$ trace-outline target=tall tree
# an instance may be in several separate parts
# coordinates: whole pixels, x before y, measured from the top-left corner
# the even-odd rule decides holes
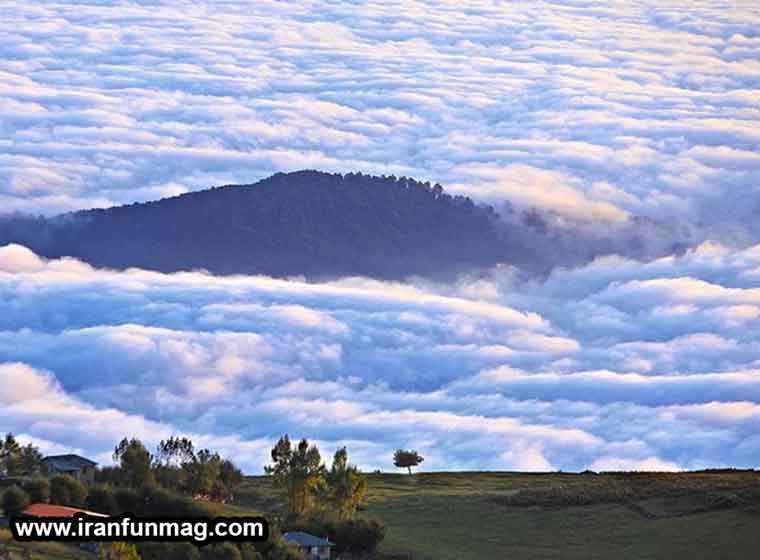
[[[319,450],[315,445],[309,445],[308,440],[302,439],[294,449],[287,434],[277,442],[271,452],[273,464],[264,468],[267,473],[273,476],[273,480],[276,486],[287,488],[290,512],[299,515],[308,510],[312,504],[313,492],[325,482],[325,468],[322,462]]]
[[[66,474],[62,474],[52,478],[50,482],[50,502],[54,504],[76,507],[80,507],[84,505],[87,497],[87,489],[81,482]]]
[[[173,436],[166,440],[162,440],[157,447],[156,461],[164,466],[173,467],[178,467],[185,463],[190,462],[195,458],[195,451],[193,442],[189,438],[183,437],[182,438]]]
[[[365,495],[367,486],[366,478],[356,466],[349,465],[346,447],[342,447],[335,452],[331,468],[326,477],[326,484],[324,497],[326,502],[340,519],[352,518]]]
[[[394,454],[394,465],[399,468],[407,468],[411,476],[412,472],[411,468],[417,466],[423,462],[425,459],[414,450],[407,450],[397,449]]]
[[[116,447],[113,455],[114,461],[119,463],[124,484],[133,487],[139,487],[153,482],[153,474],[151,470],[152,456],[140,440],[134,438],[130,439],[124,438]]]
[[[224,500],[232,499],[235,491],[242,483],[244,478],[243,473],[230,460],[224,459],[219,463],[219,478],[214,495],[215,499]]]
[[[202,449],[196,453],[192,460],[183,464],[182,468],[185,473],[186,491],[193,496],[202,496],[211,497],[215,485],[219,478],[220,470],[221,458],[218,453],[213,453],[207,449]]]
[[[31,475],[39,471],[41,467],[42,456],[37,447],[30,443],[22,447],[12,433],[7,433],[4,438],[0,441],[0,471],[10,476]]]
[[[173,491],[183,491],[187,489],[188,483],[188,470],[185,466],[194,462],[196,458],[194,444],[189,438],[172,436],[167,440],[162,440],[157,447],[156,454],[154,458],[154,474],[158,483],[162,486]]]
[[[19,459],[20,470],[23,475],[31,475],[40,471],[42,467],[42,455],[37,447],[30,443],[20,448]]]
[[[2,441],[0,441],[0,471],[10,476],[18,475],[19,463],[19,457],[21,448],[13,433],[7,433]]]

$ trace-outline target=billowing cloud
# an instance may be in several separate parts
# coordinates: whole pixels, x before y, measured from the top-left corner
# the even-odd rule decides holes
[[[667,7],[652,2],[408,3],[317,2],[306,7],[294,3],[230,1],[215,5],[179,0],[144,3],[112,0],[97,3],[11,2],[4,5],[0,50],[0,206],[6,211],[51,213],[165,197],[218,184],[251,182],[275,172],[306,168],[406,175],[433,180],[492,203],[507,199],[520,208],[535,208],[566,220],[599,222],[597,236],[638,216],[667,226],[669,237],[683,243],[710,238],[743,246],[760,240],[757,223],[759,77],[757,30],[760,16],[750,3],[678,2]],[[626,241],[631,250],[648,240],[635,237]]]
[[[126,431],[151,441],[170,433],[187,433],[202,442],[216,442],[254,473],[266,462],[266,449],[281,433],[310,436],[328,451],[347,443],[365,468],[390,468],[393,448],[412,446],[427,456],[426,467],[445,469],[634,469],[667,470],[721,465],[756,466],[760,448],[755,428],[760,408],[760,317],[753,302],[760,251],[756,246],[738,252],[714,244],[645,264],[605,258],[578,269],[554,271],[546,280],[519,280],[508,270],[496,269],[487,275],[445,286],[425,281],[397,284],[357,278],[318,283],[260,277],[217,277],[202,273],[163,274],[138,270],[118,272],[93,268],[72,259],[45,260],[18,246],[0,247],[0,375],[11,382],[0,424],[52,449],[73,448],[107,459],[109,447]],[[55,428],[66,414],[78,417],[76,433]]]
[[[47,214],[159,198],[221,184],[253,182],[274,172],[307,168],[403,175],[430,180],[494,205],[525,262],[512,263],[543,274],[528,279],[508,265],[446,286],[420,280],[388,284],[358,277],[314,284],[297,279],[99,270],[73,259],[44,260],[18,244],[0,248],[0,386],[0,430],[11,430],[51,451],[75,450],[107,461],[118,437],[134,434],[149,441],[180,432],[226,452],[253,473],[259,471],[275,438],[285,432],[314,439],[327,451],[345,443],[363,468],[390,468],[393,448],[412,446],[426,455],[426,469],[673,469],[712,466],[758,466],[760,386],[760,244],[759,207],[760,15],[749,3],[559,2],[495,3],[302,3],[228,1],[210,6],[189,0],[73,2],[11,0],[0,13],[0,210]]]

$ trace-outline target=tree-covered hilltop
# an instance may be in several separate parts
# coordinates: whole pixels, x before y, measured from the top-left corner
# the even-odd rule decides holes
[[[447,195],[440,186],[404,178],[371,176],[358,173],[344,175],[310,171],[279,173],[252,185],[226,186],[146,203],[71,213],[48,219],[36,218],[5,220],[0,226],[0,244],[18,242],[47,257],[74,256],[97,266],[118,268],[139,267],[167,272],[202,268],[218,274],[253,273],[277,276],[302,275],[313,278],[360,275],[397,280],[411,275],[444,276],[500,262],[505,252],[496,214],[490,207],[474,204],[468,197]]]

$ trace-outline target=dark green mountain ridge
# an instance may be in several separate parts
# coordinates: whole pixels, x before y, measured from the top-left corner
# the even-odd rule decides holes
[[[298,275],[315,278],[361,275],[385,279],[399,279],[414,275],[446,277],[506,260],[509,253],[496,211],[462,196],[450,196],[439,186],[404,178],[372,176],[354,173],[344,175],[310,171],[277,174],[251,185],[229,185],[150,202],[109,208],[80,211],[51,218],[18,217],[0,222],[0,244],[18,242],[49,258],[72,256],[99,267],[118,268],[137,267],[166,272],[202,269],[218,274],[262,274],[280,277]]]

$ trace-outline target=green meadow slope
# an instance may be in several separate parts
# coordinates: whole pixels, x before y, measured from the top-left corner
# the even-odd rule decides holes
[[[743,559],[755,557],[760,549],[760,472],[728,472],[642,475],[598,475],[483,473],[426,473],[415,475],[369,474],[369,494],[361,514],[382,520],[388,529],[381,550],[382,558],[426,560],[541,559],[711,559]],[[265,511],[279,511],[282,497],[263,476],[248,479],[238,502]]]
[[[720,560],[756,558],[760,548],[760,472],[719,472],[664,474],[560,474],[468,473],[368,474],[369,491],[360,514],[381,520],[386,524],[386,537],[377,560],[430,560],[553,559]],[[271,516],[283,514],[284,496],[266,477],[247,477],[234,504],[217,505],[219,515],[242,515],[261,512]],[[67,560],[92,557],[59,543],[30,546],[35,560]],[[21,546],[10,549],[20,558]]]

